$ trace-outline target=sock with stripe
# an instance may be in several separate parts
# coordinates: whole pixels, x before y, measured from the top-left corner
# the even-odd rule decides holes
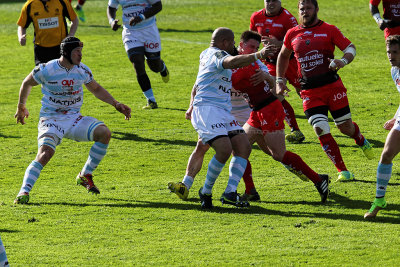
[[[251,190],[254,189],[255,189],[255,187],[252,176],[252,168],[251,164],[249,160],[247,160],[247,165],[245,171],[243,175],[243,180],[245,184],[245,190],[246,194],[251,194]]]
[[[321,181],[321,179],[318,174],[314,171],[303,161],[301,157],[296,154],[289,151],[286,151],[282,160],[282,163],[287,166],[285,167],[290,171],[295,174],[299,176],[304,175],[309,179],[315,184]]]
[[[19,194],[24,193],[24,192],[29,193],[37,180],[43,168],[43,166],[38,162],[34,160],[31,163],[26,170],[21,188]]]
[[[351,136],[355,141],[358,146],[363,146],[364,144],[365,137],[362,135],[358,126],[354,121],[353,124],[355,127],[355,131],[353,135],[354,136]]]
[[[387,186],[391,177],[392,172],[392,168],[393,164],[385,164],[379,163],[378,166],[377,171],[377,175],[376,194],[376,198],[381,198],[385,196]]]
[[[340,150],[336,142],[330,133],[326,134],[318,137],[321,145],[324,151],[330,159],[334,164],[338,171],[339,172],[343,171],[347,171],[347,169],[342,158]]]
[[[226,193],[236,192],[237,188],[238,185],[245,171],[247,164],[248,160],[238,156],[233,156],[230,162],[229,169],[229,177],[228,184],[225,190],[225,194]]]
[[[215,154],[214,156],[210,161],[208,167],[206,178],[202,191],[202,194],[210,194],[212,193],[212,189],[215,182],[222,170],[225,164],[219,162],[215,157]]]
[[[194,178],[190,176],[186,175],[185,175],[182,181],[183,185],[184,183],[188,190],[189,189],[192,187],[194,180]]]
[[[81,175],[92,174],[92,173],[97,167],[106,154],[108,146],[108,144],[104,144],[100,142],[95,142],[91,148],[89,154],[89,156],[81,172]]]

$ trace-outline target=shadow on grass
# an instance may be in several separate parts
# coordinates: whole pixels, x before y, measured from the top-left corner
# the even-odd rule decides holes
[[[347,197],[332,193],[327,203],[324,205],[319,202],[309,202],[305,201],[289,202],[282,202],[262,201],[261,203],[273,204],[298,205],[326,206],[327,212],[303,212],[291,210],[292,211],[282,211],[278,209],[268,209],[257,205],[257,203],[251,203],[251,208],[236,208],[228,205],[220,206],[216,206],[212,209],[203,212],[217,213],[246,214],[253,214],[271,216],[281,216],[286,217],[314,219],[319,218],[335,220],[360,221],[365,221],[362,214],[343,214],[333,213],[329,206],[338,204],[349,209],[358,209],[363,208],[366,212],[370,207],[370,202],[357,200],[351,200]],[[99,199],[112,201],[117,203],[80,203],[58,202],[51,202],[33,203],[27,204],[32,206],[53,205],[83,207],[100,207],[123,208],[145,208],[181,210],[201,210],[199,199],[191,198],[187,201],[179,203],[146,201],[108,198],[101,198]],[[400,215],[397,213],[386,213],[384,217],[379,217],[372,222],[395,224],[400,224]],[[396,204],[391,204],[388,210],[400,210],[400,205]],[[219,203],[214,199],[214,204]]]
[[[0,228],[0,233],[18,233],[22,231],[17,230],[3,229]]]
[[[7,138],[15,138],[16,139],[21,137],[15,136],[13,136],[5,135],[1,133],[0,132],[0,137]]]
[[[129,140],[143,142],[150,142],[158,144],[179,145],[190,146],[195,147],[197,143],[197,141],[188,141],[180,140],[158,139],[154,139],[143,137],[138,136],[137,134],[120,132],[113,132],[113,137],[114,139],[123,140]]]
[[[383,148],[384,146],[384,142],[380,142],[382,141],[367,138],[367,140],[371,143],[374,148]],[[345,135],[335,135],[334,137],[335,139],[348,138],[352,139],[351,138]],[[355,144],[350,146],[346,145],[338,144],[339,147],[350,147],[359,148],[359,146]]]

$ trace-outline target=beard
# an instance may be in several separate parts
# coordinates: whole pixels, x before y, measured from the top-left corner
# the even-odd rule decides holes
[[[300,22],[300,24],[301,24],[307,27],[312,26],[315,21],[317,17],[317,12],[315,11],[312,15],[312,16],[307,18],[301,17],[299,18]]]

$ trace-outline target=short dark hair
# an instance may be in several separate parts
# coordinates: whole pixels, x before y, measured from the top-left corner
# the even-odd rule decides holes
[[[318,4],[317,0],[299,0],[298,3],[299,6],[302,2],[310,2],[314,5],[316,9],[318,8]]]
[[[253,39],[259,42],[261,42],[261,35],[256,32],[248,30],[246,31],[245,31],[241,34],[240,41],[245,42],[250,41],[248,40]]]
[[[386,45],[393,45],[398,44],[400,47],[400,35],[390,35],[386,40]]]

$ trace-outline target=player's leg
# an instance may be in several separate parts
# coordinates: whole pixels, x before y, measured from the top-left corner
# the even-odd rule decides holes
[[[145,46],[147,62],[149,67],[153,72],[160,73],[163,82],[167,83],[169,80],[169,72],[164,62],[161,58],[161,41],[158,29],[155,23],[153,26],[146,29],[142,31],[145,38],[144,46]]]
[[[190,190],[193,184],[196,174],[201,170],[205,153],[209,150],[210,146],[202,143],[201,139],[199,139],[195,148],[189,158],[187,166],[185,175],[182,182],[176,183],[172,182],[168,183],[168,188],[180,198],[186,200],[188,196]]]
[[[367,219],[375,218],[378,212],[382,209],[386,207],[386,202],[385,197],[387,186],[391,177],[392,173],[392,162],[394,158],[400,151],[400,128],[398,122],[394,128],[390,132],[387,137],[383,151],[381,155],[380,161],[378,165],[377,173],[376,196],[369,211],[364,215],[364,218]]]
[[[50,160],[54,156],[56,146],[60,143],[60,139],[56,135],[50,134],[44,134],[38,138],[38,152],[36,156],[35,160],[30,163],[25,172],[22,185],[18,194],[14,202],[16,204],[24,204],[28,203],[29,199],[29,194],[39,177],[41,172],[44,167]]]
[[[75,5],[75,10],[77,14],[79,19],[83,22],[87,21],[86,20],[86,18],[83,8],[83,6],[86,0],[78,0],[78,2],[76,6]]]
[[[3,267],[9,267],[9,265],[6,253],[5,248],[2,242],[1,237],[0,238],[0,266]]]

